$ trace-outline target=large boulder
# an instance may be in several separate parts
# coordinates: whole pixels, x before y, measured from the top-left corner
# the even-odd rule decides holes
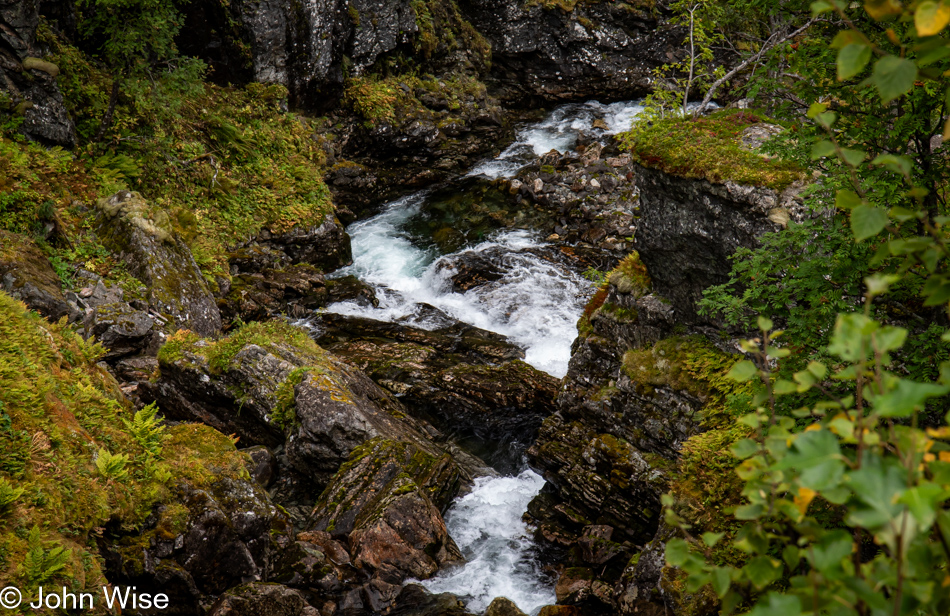
[[[81,312],[77,305],[68,301],[61,288],[61,280],[52,267],[47,257],[32,240],[24,236],[0,230],[0,288],[11,296],[25,303],[29,308],[38,312],[52,321],[65,317],[72,321],[80,318]]]
[[[448,534],[441,514],[457,493],[461,484],[461,471],[449,454],[436,457],[411,444],[378,438],[357,449],[327,486],[314,508],[312,526],[318,530],[325,530],[335,537],[347,538],[354,565],[388,584],[399,584],[407,578],[425,579],[435,574],[442,565],[462,561],[460,551]]]
[[[534,438],[543,419],[553,413],[559,380],[521,361],[524,352],[499,335],[457,322],[434,330],[427,330],[359,317],[327,314],[318,317],[322,335],[317,339],[330,350],[360,368],[378,384],[397,396],[412,415],[429,420],[440,429],[463,437],[499,470],[512,470],[520,464],[521,452]]]
[[[781,230],[791,219],[800,223],[807,212],[799,196],[805,184],[797,182],[782,190],[741,184],[730,181],[715,183],[702,179],[684,178],[634,164],[633,175],[640,193],[637,229],[635,245],[652,278],[656,291],[672,303],[679,321],[697,320],[696,304],[706,287],[727,282],[732,263],[729,258],[738,247],[753,248],[758,246],[758,238],[765,233]]]
[[[207,466],[203,473],[196,473],[190,478],[178,478],[171,484],[172,498],[159,506],[144,526],[128,534],[111,529],[99,541],[110,583],[134,586],[141,592],[164,593],[169,597],[168,609],[147,613],[191,615],[203,611],[222,593],[239,584],[268,580],[278,553],[294,542],[288,517],[271,502],[265,490],[248,478],[246,468],[250,461],[237,452],[229,438],[207,426],[183,423],[171,429],[171,441],[165,448],[168,456],[192,456],[194,464]]]
[[[55,79],[59,74],[59,67],[42,59],[43,51],[36,38],[39,15],[40,0],[0,0],[0,88],[0,113],[11,112],[22,115],[23,120],[19,131],[29,138],[50,145],[75,147],[77,138],[74,125],[64,105],[62,95]],[[4,109],[4,97],[10,109]]]
[[[161,377],[147,387],[146,400],[155,400],[167,418],[202,422],[239,437],[244,445],[284,446],[286,461],[293,468],[322,487],[348,458],[352,450],[372,438],[384,436],[412,443],[433,455],[441,455],[445,449],[431,440],[440,434],[429,425],[406,416],[404,407],[365,375],[317,346],[304,331],[281,321],[248,324],[220,341],[212,342],[185,331],[171,338],[158,354]]]
[[[204,336],[216,335],[221,327],[220,313],[188,246],[175,233],[165,212],[148,204],[139,194],[121,190],[112,196],[98,201],[97,233],[103,245],[119,255],[128,267],[130,273],[145,285],[148,305],[171,321],[171,329],[187,329]]]

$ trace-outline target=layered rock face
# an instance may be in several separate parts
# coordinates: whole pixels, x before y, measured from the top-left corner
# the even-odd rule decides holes
[[[513,470],[520,465],[520,452],[530,443],[543,419],[554,412],[554,399],[557,392],[557,380],[523,362],[524,352],[502,336],[452,320],[445,315],[446,325],[431,331],[363,318],[324,314],[313,322],[322,332],[317,341],[331,352],[346,359],[399,399],[412,415],[429,421],[441,430],[466,439],[487,460],[501,469]]]
[[[640,217],[635,245],[648,269],[657,291],[675,305],[679,320],[693,320],[697,318],[695,306],[706,287],[727,282],[731,264],[729,258],[738,247],[752,248],[757,245],[757,238],[765,233],[780,230],[791,220],[801,222],[806,212],[799,195],[804,185],[800,181],[781,191],[764,187],[741,185],[731,182],[716,184],[703,180],[679,178],[660,171],[635,165],[634,178],[640,193]]]
[[[0,91],[8,101],[0,100],[0,105],[7,104],[16,113],[24,117],[20,131],[29,138],[51,145],[74,147],[77,139],[74,125],[64,105],[62,95],[55,81],[60,69],[52,64],[42,60],[43,52],[35,37],[39,18],[40,0],[3,0],[0,5]]]
[[[660,498],[677,472],[680,450],[689,439],[726,420],[725,402],[734,391],[723,376],[738,356],[735,341],[697,315],[696,302],[706,287],[728,280],[729,256],[740,246],[755,248],[759,237],[805,215],[798,196],[802,187],[797,184],[782,192],[758,187],[681,178],[631,164],[629,173],[638,188],[635,252],[622,261],[588,305],[580,322],[569,369],[558,395],[556,413],[544,421],[537,440],[528,453],[531,464],[550,482],[528,508],[543,539],[571,547],[573,556],[559,583],[558,602],[607,613],[682,613],[687,602],[697,615],[716,610],[716,601],[700,596],[684,597],[675,572],[664,565],[664,543],[677,532],[662,523]],[[589,536],[599,527],[609,529],[609,542],[598,544],[612,554],[597,568],[591,560]]]
[[[596,98],[603,100],[638,98],[650,90],[651,70],[668,61],[680,46],[683,36],[681,31],[663,29],[660,9],[651,2],[595,2],[575,1],[563,2],[500,0],[462,0],[459,5],[475,27],[486,36],[492,46],[492,78],[502,100],[525,103],[536,101],[554,102]]]

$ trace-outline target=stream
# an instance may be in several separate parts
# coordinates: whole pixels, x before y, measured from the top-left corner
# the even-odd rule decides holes
[[[459,195],[428,189],[386,204],[377,216],[349,225],[354,264],[337,272],[336,276],[354,275],[375,288],[379,307],[363,306],[351,301],[329,305],[329,312],[408,324],[430,330],[440,325],[432,318],[431,306],[463,322],[504,335],[525,350],[525,362],[558,378],[566,374],[577,321],[595,285],[565,265],[541,258],[536,252],[548,245],[525,221],[525,228],[493,228],[466,215],[465,204],[455,203]],[[495,597],[506,596],[528,614],[536,614],[542,606],[555,603],[554,580],[542,571],[530,533],[522,518],[530,500],[540,492],[545,480],[526,467],[518,476],[477,478],[474,490],[458,499],[445,515],[447,528],[466,558],[466,564],[449,569],[422,583],[432,592],[451,592],[464,601],[469,611],[481,614]],[[566,152],[573,149],[580,130],[600,139],[627,129],[642,107],[632,102],[605,104],[592,102],[559,106],[542,121],[520,127],[515,142],[496,157],[478,164],[455,188],[457,194],[481,190],[492,179],[515,176],[520,169],[552,149]],[[455,271],[453,262],[466,251],[488,254],[503,273],[499,279],[463,292],[453,292],[450,278]]]

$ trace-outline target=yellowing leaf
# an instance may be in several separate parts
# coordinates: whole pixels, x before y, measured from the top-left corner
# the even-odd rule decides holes
[[[810,504],[817,494],[817,492],[811,489],[805,487],[801,487],[794,499],[795,505],[803,516],[805,514]]]
[[[866,12],[875,20],[881,20],[898,15],[902,12],[901,3],[897,0],[866,0],[864,4]]]
[[[950,6],[945,5],[942,1],[938,2],[931,0],[927,0],[919,5],[915,14],[915,23],[919,37],[924,37],[938,34],[950,21]]]

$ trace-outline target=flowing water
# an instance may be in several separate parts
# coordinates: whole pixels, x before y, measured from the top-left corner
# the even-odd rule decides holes
[[[349,226],[355,262],[337,275],[353,274],[375,287],[380,307],[365,307],[350,301],[329,306],[331,312],[406,323],[424,328],[438,327],[425,303],[461,321],[505,335],[526,350],[526,362],[557,377],[565,375],[578,319],[593,288],[592,283],[565,265],[537,255],[546,242],[529,229],[498,229],[492,232],[465,230],[464,207],[432,222],[433,201],[444,200],[436,191],[423,191],[387,204],[377,216]],[[469,611],[481,613],[495,597],[506,596],[528,614],[536,614],[542,606],[555,603],[553,581],[541,571],[530,536],[522,518],[529,502],[541,489],[545,480],[529,469],[514,477],[478,478],[474,490],[455,502],[445,516],[448,529],[466,557],[466,564],[444,571],[423,583],[431,592],[451,592],[466,601]],[[535,158],[554,149],[563,152],[573,149],[580,130],[598,139],[627,129],[642,107],[635,103],[590,103],[559,106],[542,122],[521,128],[516,141],[498,156],[475,167],[468,176],[487,178],[512,177]],[[452,261],[465,251],[486,252],[503,273],[501,278],[463,293],[453,292],[449,279],[455,272]],[[451,241],[439,241],[438,225],[453,232]],[[475,184],[461,184],[463,191]]]
[[[516,477],[482,478],[476,480],[475,488],[452,506],[445,519],[449,532],[467,559],[464,565],[442,572],[436,577],[421,583],[434,593],[451,592],[465,601],[468,610],[477,613],[483,612],[494,598],[504,596],[516,603],[526,614],[535,614],[541,607],[556,602],[552,582],[541,570],[533,555],[534,547],[527,528],[521,518],[529,502],[543,486],[545,480],[531,470],[526,470]]]
[[[413,228],[433,193],[424,190],[386,205],[380,214],[349,226],[354,256],[354,265],[339,271],[339,275],[353,274],[376,288],[379,305],[378,309],[347,301],[331,305],[328,311],[389,321],[399,320],[422,328],[436,326],[420,314],[420,304],[432,305],[460,321],[504,335],[526,350],[526,362],[559,378],[566,373],[571,344],[576,336],[576,323],[594,286],[579,273],[525,251],[545,245],[542,239],[527,229],[499,230],[474,243],[463,243],[462,250],[497,252],[500,248],[511,255],[502,261],[503,278],[463,293],[452,292],[449,278],[455,271],[450,262],[461,250],[444,254],[436,243]],[[564,152],[573,148],[579,130],[600,138],[626,129],[642,107],[634,103],[603,104],[590,102],[559,106],[542,122],[521,128],[515,142],[494,159],[485,162],[473,169],[469,176],[510,177],[539,155],[554,149]]]

